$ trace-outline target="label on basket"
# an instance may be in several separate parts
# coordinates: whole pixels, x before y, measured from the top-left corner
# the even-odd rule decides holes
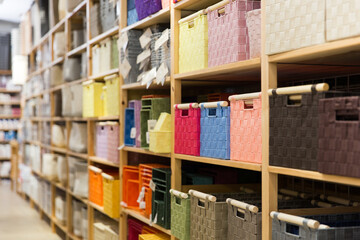
[[[167,63],[162,63],[159,68],[156,75],[156,83],[158,84],[162,83],[160,84],[164,85],[166,77],[167,76],[169,72],[167,67],[166,64]]]
[[[150,142],[150,137],[149,132],[146,132],[146,143],[149,144]]]
[[[122,48],[125,53],[125,49],[126,50],[128,43],[128,37],[127,33],[123,33],[118,40],[118,47],[120,51],[121,49]]]
[[[148,123],[148,131],[150,131],[154,129],[157,122],[157,120],[153,119],[151,119],[147,121]]]
[[[130,72],[131,68],[131,66],[127,59],[125,58],[123,62],[121,63],[120,68],[120,72],[124,79],[125,78],[126,78]]]
[[[124,207],[128,207],[127,203],[126,203],[123,201],[121,201],[120,205]]]
[[[145,59],[143,62],[140,63],[139,69],[142,70],[147,66],[150,64],[150,58]]]
[[[136,135],[136,129],[134,126],[132,129],[131,127],[130,137],[131,139],[135,139]]]
[[[145,59],[150,58],[151,54],[151,50],[150,49],[146,49],[148,50],[144,50],[141,54],[138,55],[137,60],[137,64],[138,64],[144,61]]]
[[[152,32],[150,28],[147,28],[147,29],[142,35],[139,39],[141,46],[143,49],[147,47],[150,43],[151,42],[151,38]]]
[[[167,30],[163,31],[162,35],[155,43],[155,50],[157,50],[164,44],[169,40],[169,29],[165,29]]]
[[[149,185],[149,186],[152,191],[155,191],[156,187],[156,185],[151,179]]]
[[[156,68],[154,68],[144,74],[144,76],[142,80],[141,85],[146,85],[147,87],[148,88],[151,84],[154,79],[156,79]]]
[[[120,146],[119,145],[118,150],[122,150],[125,146],[124,144]]]
[[[146,202],[142,201],[139,203],[139,208],[141,209],[145,209],[146,207]]]

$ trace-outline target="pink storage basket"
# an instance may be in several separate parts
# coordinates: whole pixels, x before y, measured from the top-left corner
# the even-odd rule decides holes
[[[119,153],[118,149],[119,145],[119,128],[118,123],[114,122],[108,122],[106,123],[101,123],[97,124],[96,129],[96,156],[102,158],[106,159],[114,163],[119,163]]]
[[[250,52],[250,58],[256,58],[261,56],[261,9],[257,9],[252,11],[247,12],[246,19],[246,21],[248,29],[249,40]]]
[[[197,104],[191,103],[188,109],[179,109],[179,105],[175,105],[175,153],[191,155],[198,156],[200,155],[200,119],[201,113],[200,109]]]
[[[262,144],[261,131],[261,97],[260,93],[253,94],[259,97],[252,100],[253,104],[247,104],[250,100],[235,100],[235,96],[230,97],[231,101],[230,126],[230,150],[231,148],[230,158],[233,160],[255,163],[261,163],[261,148]]]
[[[208,20],[208,66],[211,67],[249,59],[250,55],[248,31],[246,23],[246,13],[251,10],[260,8],[260,1],[244,0],[233,0],[224,6],[213,10],[209,9],[207,16]]]

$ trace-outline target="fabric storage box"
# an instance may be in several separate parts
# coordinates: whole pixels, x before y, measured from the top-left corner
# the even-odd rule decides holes
[[[139,169],[138,167],[130,166],[124,166],[123,169],[123,190],[122,194],[123,198],[123,202],[121,204],[125,207],[138,210],[139,208],[139,203],[137,202],[139,195]]]
[[[63,71],[63,76],[65,81],[72,81],[77,80],[81,78],[81,59],[79,58],[67,58],[64,60]]]
[[[322,173],[339,175],[351,177],[360,177],[360,149],[357,147],[360,143],[360,127],[359,116],[360,96],[352,96],[350,97],[343,97],[324,99],[320,99],[319,106],[319,111],[318,152],[317,156],[318,162],[318,170]]]
[[[179,73],[187,72],[202,69],[207,68],[208,64],[208,27],[207,16],[202,13],[194,13],[198,15],[193,19],[189,21],[185,19],[179,21],[180,28],[179,29]]]
[[[135,6],[135,0],[127,0],[127,24],[128,26],[133,24],[138,21],[138,17],[137,12]]]
[[[107,38],[101,42],[100,43],[100,73],[106,72],[110,70],[111,68],[111,39],[109,38]]]
[[[113,74],[115,75],[108,76],[104,78],[105,82],[105,86],[107,87],[106,94],[106,103],[104,107],[108,116],[119,116],[119,104],[120,100],[119,98],[120,90],[119,92],[120,86],[119,88],[120,81],[119,77],[117,74]]]
[[[230,159],[240,161],[255,163],[261,163],[262,140],[261,135],[261,98],[260,93],[253,93],[255,94],[234,95],[229,98],[231,103],[230,124]]]
[[[230,107],[227,107],[227,102],[223,102],[203,103],[200,104],[201,109],[200,130],[200,156],[224,159],[230,159]]]
[[[288,0],[282,1],[272,0],[266,2],[266,55],[274,54],[284,52],[309,46],[324,43],[325,41],[325,5],[326,0],[319,0],[315,2],[311,0],[298,1],[294,0]]]
[[[69,150],[80,153],[86,153],[87,151],[87,142],[88,138],[87,133],[87,123],[85,123],[73,122],[71,127],[69,139]]]
[[[90,9],[90,28],[91,38],[93,38],[102,33],[101,23],[100,18],[100,8],[98,3],[95,3]]]
[[[190,240],[190,210],[191,206],[190,199],[188,195],[189,194],[183,193],[172,189],[170,190],[171,198],[171,234],[180,240]]]
[[[71,116],[75,117],[82,116],[82,108],[83,90],[83,86],[80,84],[76,84],[78,85],[73,85],[69,87],[71,94]]]
[[[161,0],[135,0],[135,5],[137,12],[139,21],[161,10],[162,8]]]
[[[139,64],[137,64],[137,57],[142,51],[141,45],[139,40],[142,34],[142,30],[130,30],[120,34],[122,35],[119,40],[121,44],[126,44],[120,47],[120,60],[121,58],[120,67],[121,71],[120,72],[122,75],[124,80],[124,84],[128,84],[137,82],[137,79],[140,74]],[[131,68],[127,71],[125,70]]]
[[[113,218],[119,218],[120,211],[119,209],[120,205],[119,204],[120,201],[119,188],[120,190],[119,181],[120,183],[118,174],[111,174],[102,173],[103,189],[103,198],[104,212],[109,216]]]
[[[103,158],[116,164],[119,163],[119,155],[118,151],[119,143],[119,124],[116,122],[100,122],[102,123],[97,123],[96,128],[96,156]]]
[[[149,131],[149,135],[150,141],[149,146],[149,150],[156,153],[170,153],[171,151],[172,136],[171,121],[171,115],[167,113],[161,113],[161,114],[154,128],[154,129]]]
[[[246,13],[251,10],[260,8],[260,1],[244,0],[236,0],[231,2],[225,1],[221,4],[214,5],[208,8],[207,20],[208,22],[208,66],[211,67],[249,59],[250,55],[248,29],[246,23]]]
[[[93,166],[88,166],[89,170],[89,201],[101,207],[103,207],[103,190],[102,171],[101,169]]]
[[[167,229],[170,229],[170,223],[171,219],[170,210],[170,198],[171,176],[171,168],[153,168],[152,173],[152,181],[155,185],[155,189],[152,194],[152,210],[151,219],[154,223],[155,219],[157,224]]]
[[[251,60],[252,58],[256,58],[261,56],[261,9],[256,9],[251,11],[247,12],[246,17],[246,23],[248,30],[250,56]]]
[[[67,214],[66,207],[66,203],[65,199],[60,196],[56,196],[55,201],[55,216],[57,221],[64,225],[66,224]]]
[[[111,37],[111,67],[109,68],[114,69],[119,68],[119,53],[118,42],[119,38],[118,35]]]
[[[101,45],[97,44],[98,45],[93,46],[91,50],[92,52],[92,74],[93,76],[98,75],[101,73]]]
[[[201,112],[199,108],[197,103],[191,103],[187,105],[189,106],[183,105],[175,105],[175,149],[175,153],[191,155],[198,156],[200,155],[200,120]]]
[[[115,26],[116,22],[116,2],[111,0],[100,0],[100,11],[101,23],[102,29],[104,32],[110,29]]]
[[[133,146],[135,145],[136,135],[133,134],[135,126],[135,117],[134,108],[128,108],[126,109],[125,110],[125,121],[124,130],[125,128],[124,135],[125,133],[124,140],[124,144],[127,146]]]
[[[148,98],[146,99],[142,99],[142,106],[140,114],[141,135],[141,147],[144,148],[148,148],[149,144],[146,137],[149,130],[148,127],[148,120],[157,120],[162,112],[165,112],[170,113],[170,99],[168,98]]]
[[[104,83],[102,82],[98,82],[91,80],[84,83],[83,84],[83,117],[98,117],[103,115],[103,107],[102,90]]]
[[[357,240],[359,238],[360,224],[360,213],[331,214],[325,215],[317,215],[301,217],[277,212],[271,212],[272,222],[272,239],[283,239],[285,240],[302,239],[321,240],[336,239]]]

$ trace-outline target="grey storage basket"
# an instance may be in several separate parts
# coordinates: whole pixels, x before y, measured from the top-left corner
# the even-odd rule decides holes
[[[168,31],[169,35],[169,40],[157,50],[155,50],[155,44],[157,40],[161,37],[163,33],[161,32],[157,32],[152,34],[151,39],[151,68],[155,68],[158,69],[162,63],[166,63],[167,68],[168,67],[170,73],[170,64],[171,66],[170,59],[170,34],[170,30]]]
[[[130,30],[121,34],[127,34],[128,42],[125,51],[124,50],[123,46],[118,46],[121,50],[120,52],[121,64],[123,64],[125,60],[126,59],[129,63],[131,67],[131,69],[129,73],[125,78],[123,74],[125,84],[128,84],[137,82],[137,79],[140,74],[139,66],[140,65],[136,63],[137,61],[137,57],[142,51],[142,49],[139,40],[142,34],[142,30]]]

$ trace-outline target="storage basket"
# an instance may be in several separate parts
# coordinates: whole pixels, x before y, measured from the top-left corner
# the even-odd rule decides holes
[[[87,162],[82,162],[77,160],[77,159],[71,161],[75,161],[74,166],[73,189],[72,189],[74,194],[80,197],[87,198],[89,194],[89,179]],[[69,182],[71,182],[71,176],[69,172]],[[70,165],[70,160],[69,162],[69,167]]]
[[[167,113],[161,113],[161,114],[155,126],[154,130],[150,130],[149,133],[150,137],[149,150],[156,153],[170,153],[171,151],[172,141],[171,120],[171,115]]]
[[[119,55],[118,42],[119,38],[118,35],[116,35],[111,38],[111,69],[114,69],[119,68]]]
[[[125,129],[124,133],[125,135],[124,140],[124,144],[127,146],[134,146],[135,144],[135,140],[134,136],[131,136],[132,131],[134,131],[133,128],[135,128],[134,113],[134,109],[132,108],[129,108],[125,109],[125,123],[124,127]]]
[[[208,66],[211,67],[249,59],[249,42],[248,29],[246,23],[246,12],[260,8],[260,1],[244,0],[236,0],[234,1],[225,1],[226,4],[221,7],[213,6],[208,9],[207,19],[209,31],[208,32]]]
[[[90,28],[91,38],[93,38],[102,33],[101,23],[100,18],[100,13],[99,4],[95,3],[90,9]]]
[[[199,14],[196,18],[192,20],[179,23],[180,27],[179,32],[179,73],[187,72],[202,69],[207,68],[208,64],[208,29],[207,16],[203,14]]]
[[[66,224],[67,215],[66,206],[66,200],[60,196],[56,196],[55,201],[55,216],[57,221],[64,225]]]
[[[139,169],[138,167],[130,166],[124,166],[123,169],[123,190],[122,194],[123,198],[123,203],[126,207],[134,209],[139,209],[139,204],[137,201],[139,194]]]
[[[266,1],[266,55],[275,54],[313,45],[325,43],[325,0],[319,0],[315,2],[312,0],[294,1],[290,0],[282,1]]]
[[[107,38],[101,42],[100,45],[100,73],[106,72],[110,70],[111,68],[111,54],[111,39],[109,38]]]
[[[119,124],[116,122],[100,122],[102,123],[97,123],[96,128],[96,156],[107,160],[112,162],[116,164],[119,163],[119,155],[118,151],[119,143]]]
[[[77,80],[81,78],[81,59],[79,58],[67,58],[64,60],[63,71],[63,76],[65,81],[72,81]]]
[[[103,206],[103,190],[102,171],[101,169],[93,166],[89,166],[89,200],[95,204],[101,207]]]
[[[142,102],[141,100],[133,100],[129,102],[129,107],[132,107],[134,110],[134,120],[136,132],[135,141],[136,147],[141,147],[141,138],[140,133],[141,135],[140,118],[140,114],[141,110]]]
[[[100,11],[101,23],[102,29],[104,32],[110,29],[115,26],[116,22],[116,2],[111,0],[100,0]]]
[[[129,218],[127,219],[128,231],[128,240],[137,240],[139,239],[139,235],[142,233],[142,229],[144,225],[143,223],[135,219]]]
[[[98,45],[93,46],[91,50],[92,52],[92,75],[95,76],[100,74],[101,70],[101,45],[97,44]]]
[[[168,235],[164,234],[142,234],[140,235],[139,236],[139,240],[170,240],[170,237]]]
[[[150,56],[151,62],[151,68],[154,68],[159,69],[162,63],[165,63],[169,71],[168,71],[170,74],[170,69],[171,65],[170,61],[171,57],[170,56],[170,41],[171,43],[170,37],[171,31],[168,29],[163,32],[156,32],[152,34],[151,39],[151,48],[150,46],[151,52],[151,58]],[[168,40],[156,50],[155,48],[156,44],[156,41],[160,39],[164,33],[165,35],[166,33],[165,31],[169,32],[168,33]]]
[[[94,223],[93,226],[94,231],[93,234],[94,239],[99,240],[107,240],[105,234],[106,225],[102,224],[104,223],[98,222],[96,223]]]
[[[113,218],[119,218],[120,211],[119,209],[120,205],[119,203],[120,201],[119,188],[120,190],[119,181],[120,183],[118,174],[113,174],[109,175],[109,174],[102,173],[103,189],[103,194],[104,212],[109,216]]]
[[[62,116],[71,116],[71,110],[72,106],[71,97],[71,92],[70,88],[63,88],[61,89],[62,101]]]
[[[137,78],[140,74],[139,66],[137,63],[137,57],[142,51],[142,49],[139,40],[142,34],[142,31],[138,30],[130,30],[123,33],[121,33],[121,35],[120,39],[124,39],[128,40],[124,42],[125,46],[119,46],[120,48],[120,57],[121,59],[120,68],[127,63],[130,65],[130,69],[127,75],[122,71],[120,71],[124,79],[124,83],[126,84],[133,83],[137,82]]]
[[[353,96],[351,97],[344,97],[325,99],[320,99],[319,106],[319,130],[318,153],[317,157],[318,161],[318,170],[323,173],[339,175],[351,177],[360,177],[360,150],[358,146],[360,146],[360,127],[359,116],[360,96]]]
[[[76,84],[78,85],[73,85],[69,87],[71,94],[71,116],[76,117],[82,116],[82,108],[83,90],[83,86],[80,84]]]
[[[189,195],[172,189],[170,190],[171,198],[171,234],[180,240],[190,240],[190,211],[191,205]]]
[[[201,108],[200,131],[200,156],[224,159],[230,159],[230,107],[224,107],[220,106],[225,102],[217,102],[217,108],[205,108],[206,104],[200,104]]]
[[[107,87],[106,96],[106,103],[105,107],[107,115],[110,116],[119,116],[119,108],[120,110],[119,103],[120,102],[119,95],[120,90],[119,84],[120,80],[118,74],[113,74],[115,75],[108,76],[104,78],[105,82],[105,86]]]
[[[179,109],[178,105],[175,105],[175,153],[191,155],[198,156],[200,155],[200,120],[201,112],[197,105],[198,104],[190,103],[188,109]]]
[[[138,21],[138,17],[137,12],[135,6],[135,0],[127,0],[127,24],[128,26],[133,24]]]
[[[106,106],[108,105],[107,96],[107,87],[105,86],[103,86],[102,96],[103,102],[103,116],[108,116],[107,110]]]
[[[53,87],[59,85],[63,83],[63,75],[62,66],[58,65],[57,65],[50,67],[50,83],[51,87]]]
[[[104,84],[103,82],[96,82],[91,80],[84,83],[83,84],[83,117],[98,117],[103,115],[103,105],[102,92]]]
[[[261,56],[261,9],[257,9],[252,11],[247,12],[246,17],[246,23],[248,30],[250,54],[250,58],[256,58]]]
[[[230,159],[240,161],[255,163],[261,163],[262,140],[261,135],[261,97],[259,92],[258,96],[260,97],[253,99],[242,99],[236,100],[236,95],[231,97],[230,130],[230,147],[231,151],[230,155]]]
[[[135,0],[135,5],[137,12],[139,21],[161,10],[162,8],[161,0]]]
[[[69,150],[80,153],[86,153],[87,151],[87,142],[88,138],[87,133],[87,123],[85,123],[73,122],[71,127],[69,139]]]
[[[109,226],[108,225],[106,229],[105,227],[105,239],[108,240],[117,240],[119,239],[119,235],[117,229],[112,228],[114,227]]]
[[[54,57],[55,59],[60,57],[64,56],[66,50],[65,39],[65,32],[56,32],[54,35],[54,40],[53,47]]]

